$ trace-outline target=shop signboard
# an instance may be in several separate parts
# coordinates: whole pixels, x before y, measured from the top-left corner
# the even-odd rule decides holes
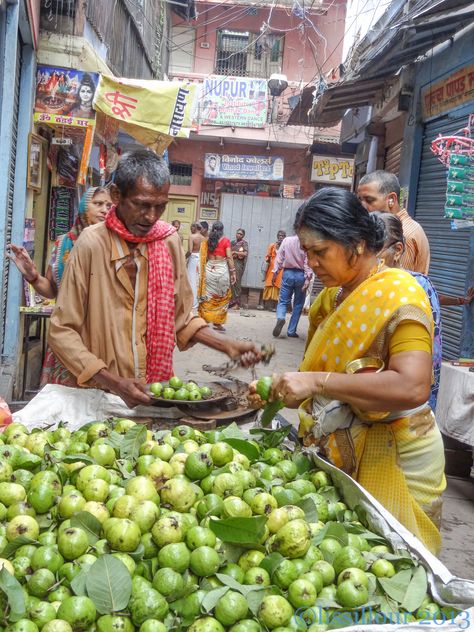
[[[199,104],[199,122],[203,125],[256,128],[264,128],[266,123],[268,98],[267,89],[267,81],[263,79],[240,77],[212,76],[204,79]]]
[[[204,177],[212,179],[230,179],[268,181],[279,181],[283,180],[284,170],[284,158],[279,156],[237,155],[231,154],[205,154],[205,162]]]
[[[422,113],[423,120],[427,120],[440,115],[454,108],[461,106],[470,102],[474,99],[474,64],[470,64],[452,73],[438,82],[429,85],[422,89],[421,93]]]
[[[84,128],[94,124],[95,114],[93,107],[93,101],[99,78],[98,73],[42,65],[38,65],[36,79],[36,94],[34,112],[34,121],[53,125],[70,126]]]
[[[311,181],[321,183],[326,183],[336,185],[340,185],[351,186],[353,177],[354,159],[342,157],[319,155],[313,155],[311,169]]]

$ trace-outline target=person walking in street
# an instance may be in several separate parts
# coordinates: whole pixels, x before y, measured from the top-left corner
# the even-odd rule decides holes
[[[176,219],[171,222],[171,225],[175,228],[177,233],[180,238],[182,245],[184,241],[184,239],[183,235],[179,233],[181,225],[181,221]]]
[[[400,191],[400,186],[397,176],[386,171],[379,170],[368,174],[362,177],[358,186],[357,195],[362,204],[369,212],[378,211],[391,213],[397,216],[402,222],[406,248],[400,262],[402,268],[427,275],[429,270],[430,258],[430,249],[428,239],[421,225],[412,218],[405,209],[401,208],[399,203]]]
[[[213,225],[208,239],[203,241],[200,248],[200,275],[198,297],[199,304],[198,313],[207,323],[212,323],[216,331],[226,331],[223,326],[227,318],[227,313],[232,295],[231,286],[236,282],[236,273],[231,250],[231,242],[224,234],[224,226],[220,221],[216,221]]]
[[[231,250],[236,272],[236,281],[232,288],[232,298],[230,306],[239,309],[241,305],[241,283],[248,257],[248,250],[249,252],[248,242],[244,239],[245,235],[245,231],[243,228],[239,228],[236,232],[236,239],[231,242]]]
[[[160,219],[166,209],[170,183],[169,170],[164,159],[150,150],[140,149],[122,155],[119,160],[111,193],[113,204],[105,221],[84,231],[78,240],[68,261],[50,324],[49,343],[54,353],[71,374],[78,386],[99,388],[119,395],[129,407],[150,403],[151,399],[145,388],[146,383],[168,380],[173,374],[173,352],[175,344],[182,350],[197,342],[226,353],[231,359],[240,356],[244,365],[252,364],[262,356],[254,344],[216,335],[207,327],[206,322],[192,312],[192,293],[187,274],[184,251],[174,227]]]
[[[283,269],[280,270],[275,278],[273,271],[278,250],[283,240],[286,236],[286,232],[283,230],[278,230],[276,242],[269,245],[267,251],[265,259],[266,265],[266,269],[264,281],[264,285],[263,298],[264,304],[268,305],[272,311],[275,311],[275,307],[278,302],[283,272]]]
[[[49,265],[45,276],[40,275],[33,262],[24,248],[11,244],[10,249],[13,254],[9,255],[27,282],[31,284],[37,293],[43,297],[53,299],[57,297],[65,269],[72,250],[79,236],[85,228],[104,221],[107,214],[112,205],[109,190],[101,187],[90,187],[80,200],[77,219],[69,232],[59,237],[54,244]],[[54,384],[72,385],[71,376],[48,346],[45,355],[40,380],[41,387],[49,383]]]
[[[198,303],[197,296],[199,281],[199,252],[201,244],[205,239],[201,232],[201,226],[198,222],[191,224],[191,233],[188,239],[188,249],[186,253],[188,275],[193,294],[194,301],[193,302],[193,309],[198,309]]]
[[[201,227],[201,235],[205,238],[203,239],[207,239],[209,235],[209,225],[207,221],[203,220],[202,220],[199,222]]]
[[[283,270],[282,280],[277,307],[277,321],[273,331],[273,337],[279,337],[285,323],[285,319],[288,307],[292,303],[292,311],[287,332],[288,337],[298,338],[297,327],[304,305],[306,290],[313,276],[313,272],[308,266],[306,253],[301,248],[298,236],[294,235],[283,239],[277,253],[273,270],[273,283],[275,283],[280,270]]]
[[[428,402],[432,378],[433,328],[432,311],[426,293],[408,271],[387,267],[378,254],[384,246],[385,232],[383,223],[376,215],[368,213],[352,193],[338,187],[326,187],[318,191],[304,203],[297,216],[295,227],[309,264],[324,286],[311,307],[308,337],[303,360],[298,371],[273,376],[270,400],[282,400],[287,407],[298,408],[300,422],[298,434],[305,446],[317,446],[322,456],[354,478],[436,555],[441,547],[440,524],[443,492],[446,486],[443,440]],[[253,383],[250,388],[249,398],[253,406],[262,406]]]

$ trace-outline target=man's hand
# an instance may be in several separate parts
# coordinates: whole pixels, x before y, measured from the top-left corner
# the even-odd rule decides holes
[[[226,346],[225,351],[230,358],[234,359],[240,356],[240,364],[245,367],[249,367],[261,361],[262,353],[255,343],[247,341],[242,341],[229,338],[226,341]]]
[[[123,378],[119,378],[118,383],[115,388],[115,393],[122,398],[129,408],[133,408],[139,405],[145,405],[150,404],[151,398],[145,391],[144,385],[138,379]]]
[[[469,306],[474,299],[474,287],[469,287],[471,288],[468,288],[466,295],[464,298],[464,304]]]
[[[302,287],[302,290],[305,291],[306,291],[309,285],[310,281],[309,279],[305,279],[305,281]]]
[[[111,392],[119,396],[126,404],[129,408],[133,408],[139,405],[146,405],[151,403],[151,397],[145,391],[144,385],[138,380],[134,378],[127,378],[119,377],[104,369],[103,369],[94,375],[93,379],[102,386]]]
[[[272,280],[272,286],[275,286],[276,285],[276,281],[277,279],[278,273],[273,273]]]

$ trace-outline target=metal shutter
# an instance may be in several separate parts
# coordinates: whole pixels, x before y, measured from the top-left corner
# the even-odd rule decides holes
[[[15,170],[17,146],[17,135],[19,106],[20,88],[21,62],[21,55],[22,47],[19,41],[16,63],[15,83],[13,87],[14,91],[14,110],[12,126],[12,142],[9,155],[8,190],[5,229],[5,243],[9,244],[11,240],[11,234],[13,215],[13,203],[15,179]],[[8,279],[10,260],[5,257],[3,272],[1,301],[0,324],[1,324],[2,342],[5,338],[6,307],[7,303]]]
[[[385,156],[384,167],[385,170],[398,176],[399,174],[401,160],[401,156],[403,144],[403,140],[398,141],[400,142],[395,143],[387,148],[385,152]]]
[[[444,206],[446,195],[446,169],[430,150],[430,143],[440,134],[444,135],[455,133],[466,125],[466,116],[457,118],[446,116],[428,123],[425,126],[416,205],[415,218],[423,227],[429,239],[431,252],[430,277],[439,292],[450,295],[464,295],[467,271],[465,266],[468,259],[470,230],[451,231],[450,221],[444,218]],[[458,307],[442,307],[443,342],[443,357],[447,359],[459,358],[459,353],[462,328],[463,309]]]

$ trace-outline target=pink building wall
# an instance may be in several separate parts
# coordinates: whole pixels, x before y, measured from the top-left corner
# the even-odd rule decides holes
[[[265,149],[270,138],[271,155],[284,157],[284,183],[301,187],[300,198],[307,198],[314,190],[314,185],[309,181],[311,158],[307,151],[312,141],[312,129],[308,128],[287,127],[285,123],[289,112],[288,97],[300,93],[302,87],[318,80],[320,73],[325,75],[340,64],[341,60],[345,24],[346,0],[335,0],[323,15],[316,15],[316,11],[311,11],[310,19],[304,19],[275,6],[271,11],[271,2],[265,7],[253,5],[257,10],[257,16],[245,15],[245,5],[233,5],[230,0],[215,4],[197,1],[198,19],[188,22],[174,15],[172,24],[195,28],[195,45],[192,71],[184,74],[170,73],[173,78],[200,81],[206,76],[214,74],[217,30],[226,29],[258,33],[264,23],[269,25],[269,33],[282,33],[285,37],[281,72],[287,76],[289,87],[277,101],[277,123],[261,129],[239,128],[226,128],[201,125],[197,134],[192,133],[190,140],[177,140],[168,148],[170,162],[193,164],[192,182],[190,186],[171,186],[170,195],[197,196],[197,218],[199,214],[201,193],[211,182],[204,179],[204,154],[209,153],[224,154],[268,155]],[[224,138],[224,147],[219,144],[220,136]],[[201,43],[207,43],[208,47],[201,48]],[[208,138],[200,139],[200,134]]]
[[[270,15],[270,6],[263,8],[258,7],[256,16],[242,15],[245,6],[217,6],[197,1],[197,8],[200,15],[196,21],[188,23],[176,16],[173,25],[196,26],[195,54],[193,72],[206,75],[214,74],[214,67],[217,30],[227,28],[258,33],[263,23],[269,23],[269,32],[285,34],[282,73],[287,75],[289,81],[311,82],[319,73],[319,67],[325,74],[341,62],[346,9],[346,0],[336,0],[324,15],[317,16],[311,11],[311,21],[302,19],[282,9],[274,8]],[[202,42],[207,42],[210,48],[200,48]]]

